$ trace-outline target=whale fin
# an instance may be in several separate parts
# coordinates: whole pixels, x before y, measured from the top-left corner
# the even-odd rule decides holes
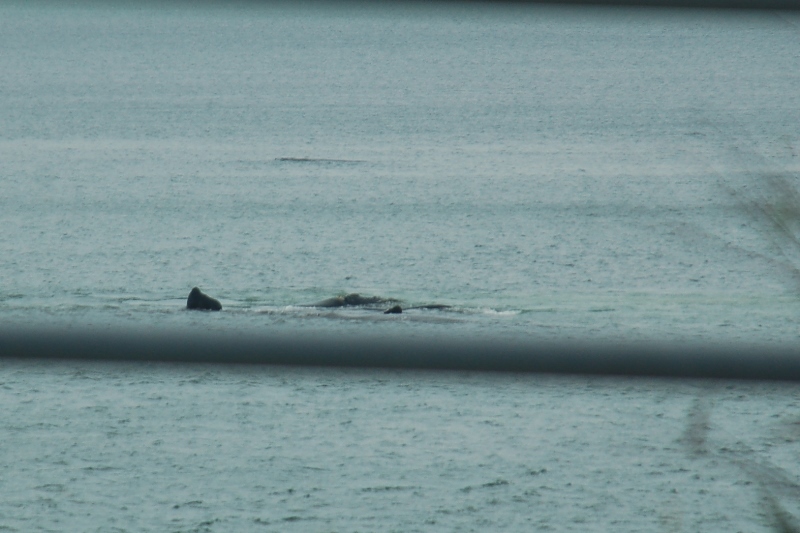
[[[198,287],[194,287],[191,291],[187,299],[187,309],[200,310],[207,310],[218,311],[222,309],[221,303],[217,300],[203,293]]]

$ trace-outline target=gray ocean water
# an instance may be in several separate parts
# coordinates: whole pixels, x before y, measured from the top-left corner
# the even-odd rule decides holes
[[[3,2],[0,11],[0,318],[5,327],[36,325],[105,330],[120,327],[217,331],[516,337],[530,341],[615,340],[784,345],[797,342],[800,312],[800,16],[791,12],[738,12],[467,4],[188,4]],[[2,403],[0,473],[0,530],[195,531],[609,531],[758,531],[799,520],[798,390],[789,386],[476,375],[6,362],[0,372]],[[400,300],[404,307],[442,303],[450,308],[383,315],[380,308],[323,309],[304,305],[351,292]],[[186,296],[195,285],[223,302],[219,313],[185,311]]]

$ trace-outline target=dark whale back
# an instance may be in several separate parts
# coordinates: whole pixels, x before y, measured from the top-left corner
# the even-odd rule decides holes
[[[189,294],[187,301],[187,309],[220,311],[222,308],[221,303],[217,300],[201,292],[199,288],[194,287]]]
[[[315,307],[336,307],[359,306],[372,305],[388,303],[395,303],[399,301],[391,298],[384,298],[376,296],[362,296],[356,293],[353,293],[342,296],[338,296],[321,301],[312,305]]]
[[[392,299],[384,298],[376,296],[362,296],[356,293],[348,294],[344,297],[345,305],[353,306],[366,305],[380,304],[389,302],[393,301]]]

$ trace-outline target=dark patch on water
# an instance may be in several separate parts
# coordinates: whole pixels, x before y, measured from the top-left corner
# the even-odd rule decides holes
[[[66,488],[61,484],[46,484],[35,487],[35,489],[47,492],[63,492]]]
[[[86,467],[82,468],[83,471],[90,472],[102,472],[107,471],[116,470],[116,468],[109,466],[90,467],[92,466],[88,467]]]
[[[281,157],[274,160],[281,162],[304,163],[316,163],[327,164],[331,163],[338,164],[357,164],[367,162],[362,160],[333,159],[323,158],[288,157]]]
[[[382,487],[369,487],[362,489],[362,492],[388,492],[395,491],[414,490],[420,487],[408,486],[384,486]]]
[[[178,509],[182,507],[198,507],[202,505],[203,501],[199,500],[196,500],[192,501],[186,502],[182,504],[175,504],[172,509]]]
[[[468,493],[475,489],[492,488],[511,484],[509,482],[503,479],[497,479],[497,480],[483,484],[479,486],[468,486],[461,489],[460,488],[461,492]]]

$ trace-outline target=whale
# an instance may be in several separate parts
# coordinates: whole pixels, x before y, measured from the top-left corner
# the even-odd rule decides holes
[[[450,309],[452,306],[441,304],[431,304],[427,305],[423,305],[410,307],[405,308],[407,310],[424,309],[439,310]],[[384,314],[399,314],[403,313],[403,309],[400,305],[396,305],[384,311]]]
[[[310,307],[335,308],[354,306],[371,306],[373,307],[387,303],[390,307],[383,314],[401,314],[404,309],[400,306],[401,300],[376,296],[365,296],[355,293],[345,294],[326,299],[307,306]],[[441,310],[450,309],[451,305],[437,304],[423,305],[408,307],[404,310],[416,310],[420,309],[435,310]]]
[[[352,293],[342,296],[337,296],[323,300],[311,305],[311,307],[317,307],[332,308],[354,306],[360,306],[384,304],[394,304],[400,301],[390,298],[384,298],[376,296],[362,296],[356,293]]]
[[[191,291],[187,299],[187,309],[198,310],[205,310],[218,311],[222,309],[221,303],[217,300],[203,293],[198,287],[194,287]]]

